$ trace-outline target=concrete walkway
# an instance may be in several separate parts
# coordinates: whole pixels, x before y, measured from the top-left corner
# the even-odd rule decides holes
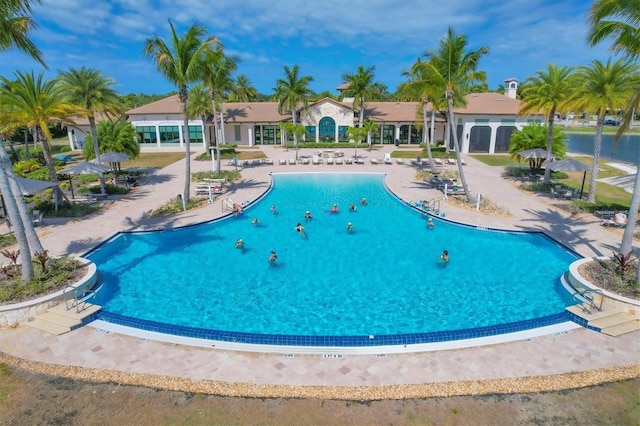
[[[210,381],[259,385],[326,386],[368,386],[443,383],[565,374],[612,368],[637,368],[640,360],[640,331],[615,338],[581,328],[507,342],[475,347],[390,354],[325,356],[321,355],[292,356],[280,353],[262,354],[163,343],[85,327],[61,336],[55,336],[27,327],[0,330],[0,351],[21,359],[61,366],[89,368],[101,371],[179,378],[192,381]],[[442,204],[447,219],[482,226],[509,229],[544,231],[583,256],[608,255],[620,245],[621,233],[603,228],[597,218],[587,215],[578,219],[553,206],[560,202],[547,196],[522,192],[511,182],[501,177],[502,168],[489,166],[467,157],[466,175],[471,187],[510,212],[512,217],[495,217]],[[43,245],[54,255],[81,255],[119,230],[141,230],[173,228],[222,216],[221,201],[168,219],[147,219],[145,215],[183,190],[184,162],[178,162],[151,174],[128,196],[111,204],[107,209],[91,217],[59,224],[50,221],[39,232]],[[243,181],[229,185],[224,196],[239,201],[256,199],[269,187],[269,173],[283,171],[383,171],[387,173],[386,183],[393,192],[407,201],[441,198],[442,194],[415,179],[416,167],[408,165],[371,165],[369,158],[382,159],[392,146],[372,151],[358,150],[365,158],[365,165],[277,165],[280,158],[294,158],[295,153],[276,147],[260,147],[275,165],[249,167],[242,171]],[[192,161],[192,171],[211,169],[211,163]],[[311,156],[311,151],[299,150],[298,156]]]

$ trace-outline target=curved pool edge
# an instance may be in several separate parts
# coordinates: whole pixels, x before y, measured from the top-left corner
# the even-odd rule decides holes
[[[512,335],[519,333],[529,333],[533,336],[544,334],[547,327],[559,327],[563,330],[582,326],[574,316],[565,311],[547,316],[505,324],[475,328],[447,331],[374,336],[315,336],[277,335],[214,330],[169,324],[139,319],[108,312],[103,309],[94,318],[100,322],[125,329],[139,330],[144,333],[154,333],[181,338],[205,341],[196,345],[210,347],[232,346],[237,350],[248,350],[254,352],[262,352],[273,346],[276,352],[291,351],[308,352],[311,347],[316,352],[323,347],[342,351],[356,348],[361,351],[365,348],[372,348],[368,353],[377,353],[380,348],[389,347],[402,347],[457,342],[469,342],[475,339],[481,339]],[[559,246],[576,258],[582,257],[573,250],[543,231],[535,231],[504,229],[467,224],[453,220],[448,217],[426,213],[414,202],[405,200],[389,188],[386,181],[387,172],[329,172],[333,173],[383,175],[382,184],[386,191],[397,201],[403,205],[423,214],[434,216],[441,220],[460,226],[483,231],[522,234],[537,234]],[[120,231],[83,255],[86,256],[120,235],[129,234],[170,231],[212,223],[229,218],[233,214],[230,212],[219,217],[205,221],[168,228],[161,228],[138,231]],[[327,172],[269,172],[270,183],[266,190],[253,200],[242,201],[243,206],[248,208],[263,199],[274,187],[273,175],[308,174],[322,174]],[[137,335],[141,334],[129,332],[124,334]]]

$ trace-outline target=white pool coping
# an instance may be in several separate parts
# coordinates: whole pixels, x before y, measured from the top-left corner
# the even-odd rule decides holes
[[[187,337],[143,330],[131,327],[119,325],[100,320],[95,320],[87,325],[96,329],[96,332],[121,334],[137,338],[181,345],[245,352],[264,353],[282,353],[287,355],[302,354],[327,355],[359,355],[425,352],[466,348],[504,343],[515,341],[526,341],[533,338],[550,334],[561,335],[582,327],[572,321],[568,321],[553,325],[515,332],[477,338],[430,343],[399,345],[344,347],[265,345],[238,343]]]

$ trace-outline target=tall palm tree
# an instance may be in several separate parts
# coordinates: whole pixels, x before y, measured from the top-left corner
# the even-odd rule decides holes
[[[40,4],[40,0],[2,0],[0,3],[0,52],[8,50],[15,47],[28,55],[40,63],[46,68],[41,52],[32,41],[28,37],[29,32],[37,27],[31,16],[32,4]]]
[[[214,129],[214,136],[216,144],[216,170],[219,171],[221,167],[220,147],[224,140],[223,100],[233,83],[232,74],[236,71],[239,58],[232,56],[226,56],[220,46],[216,49],[207,51],[205,55],[205,65],[201,75],[203,83],[209,90],[210,101],[212,105],[212,109]],[[220,103],[220,120],[218,123],[217,112],[217,104]]]
[[[44,79],[42,72],[36,76],[32,73],[24,73],[17,71],[15,75],[16,79],[12,81],[4,77],[0,77],[0,103],[5,109],[3,119],[6,125],[15,127],[24,126],[30,129],[35,141],[42,144],[44,159],[52,182],[58,182],[52,155],[51,143],[52,137],[48,126],[52,124],[74,124],[73,119],[81,111],[78,107],[70,103],[64,98],[62,89],[56,80]],[[60,195],[60,191],[56,190],[56,196]]]
[[[587,36],[587,41],[593,46],[606,39],[612,39],[611,51],[623,53],[630,61],[637,60],[640,56],[640,3],[635,0],[598,0],[593,3],[588,18],[590,29]],[[616,136],[620,137],[627,128],[633,119],[632,115],[634,110],[640,109],[640,82],[637,82],[633,93],[627,104],[625,116]],[[638,158],[636,178],[628,218],[635,218],[640,207],[640,160]],[[636,220],[629,220],[624,232],[619,253],[626,254],[631,253]],[[640,284],[640,266],[637,270],[636,282]]]
[[[354,97],[353,109],[359,109],[359,127],[363,127],[364,117],[364,112],[366,105],[366,101],[372,101],[381,99],[386,91],[386,86],[380,83],[374,81],[375,75],[375,66],[366,67],[359,65],[356,73],[352,74],[345,73],[342,77],[343,82],[348,83],[348,88],[341,93],[341,100],[345,97]]]
[[[428,79],[434,82],[434,86],[440,89],[440,95],[434,98],[445,98],[448,106],[447,121],[449,134],[453,137],[456,154],[460,157],[460,151],[457,133],[455,128],[454,105],[462,106],[466,105],[465,95],[472,84],[486,82],[486,75],[484,71],[477,71],[478,63],[482,56],[489,52],[488,47],[482,47],[474,51],[466,51],[467,41],[466,35],[458,35],[449,27],[446,37],[440,41],[439,49],[425,52],[426,63],[424,72]],[[461,162],[457,161],[459,176],[469,202],[475,202],[473,195],[470,191],[465,177]]]
[[[313,81],[313,76],[299,76],[299,68],[297,64],[292,67],[284,66],[285,78],[276,80],[275,97],[278,102],[278,113],[283,114],[290,111],[292,118],[292,124],[297,125],[297,119],[296,108],[301,103],[304,109],[308,108],[310,95],[312,97],[313,91],[309,88],[309,84]],[[294,133],[294,145],[297,145],[297,134]],[[297,159],[297,149],[296,151],[296,161]]]
[[[422,118],[423,132],[423,141],[427,148],[427,153],[431,169],[435,172],[435,164],[433,160],[431,149],[431,144],[428,137],[428,123],[427,114],[429,101],[432,102],[431,120],[433,125],[437,103],[439,110],[442,106],[442,88],[437,86],[441,80],[435,80],[430,77],[429,67],[424,64],[419,58],[410,69],[402,74],[409,79],[400,85],[397,92],[399,97],[404,100],[411,100],[419,102],[418,113]]]
[[[140,150],[140,145],[136,140],[137,135],[135,127],[131,123],[121,120],[103,120],[97,123],[97,134],[99,138],[99,149],[101,153],[110,152],[115,152],[127,154],[131,158],[135,158],[139,156]],[[83,155],[86,160],[92,160],[95,156],[92,140],[92,136],[88,134],[86,143],[83,149]]]
[[[124,112],[124,107],[119,100],[117,92],[114,88],[115,82],[112,78],[102,75],[100,71],[95,69],[88,69],[84,67],[78,69],[74,68],[61,72],[58,77],[62,89],[69,102],[81,108],[80,116],[88,118],[95,158],[100,162],[100,152],[98,135],[96,129],[96,113],[109,117],[119,115]],[[106,194],[104,176],[100,173],[101,194]]]
[[[253,85],[250,79],[245,75],[238,75],[235,80],[231,88],[229,95],[229,102],[250,102],[258,100],[258,94],[257,90]]]
[[[371,135],[379,130],[379,124],[372,120],[366,120],[363,124],[362,128],[366,132],[367,142],[370,151],[371,147]]]
[[[615,111],[625,106],[638,83],[638,74],[640,70],[637,63],[619,59],[614,62],[609,59],[606,64],[598,60],[594,60],[590,66],[581,66],[577,68],[576,79],[576,88],[571,99],[571,105],[582,111],[597,114],[596,133],[594,140],[594,149],[588,196],[587,201],[591,203],[595,203],[595,196],[599,165],[602,135],[605,116],[608,110]]]
[[[556,113],[561,109],[564,109],[569,97],[573,90],[574,84],[572,77],[574,70],[570,67],[565,67],[549,64],[546,71],[537,71],[535,77],[530,77],[524,82],[522,91],[523,101],[519,113],[521,115],[527,115],[541,111],[544,113],[547,121],[547,153],[546,162],[550,162],[552,156],[551,152],[553,135],[553,125]],[[550,169],[546,166],[544,181],[550,183]]]
[[[188,123],[187,101],[188,97],[188,84],[201,78],[204,65],[204,54],[214,46],[219,44],[217,37],[211,36],[201,40],[206,34],[206,30],[201,25],[192,25],[181,37],[177,34],[170,19],[169,24],[171,32],[169,44],[157,35],[145,41],[143,56],[150,58],[154,61],[158,70],[164,77],[178,88],[178,94],[181,104],[183,120],[183,132],[185,143],[185,184],[182,196],[183,206],[185,210],[189,199],[190,191],[191,167],[190,137]]]
[[[207,123],[207,119],[212,113],[212,105],[208,89],[201,84],[197,84],[189,90],[189,96],[187,102],[187,110],[189,117],[197,117],[201,118],[203,125],[203,136],[206,152],[208,152],[210,145],[208,128]]]

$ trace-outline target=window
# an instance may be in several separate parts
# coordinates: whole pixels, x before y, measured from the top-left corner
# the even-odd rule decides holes
[[[198,125],[194,126],[188,126],[189,130],[189,134],[190,142],[195,143],[201,143],[203,142],[203,138],[202,127]]]
[[[139,143],[157,143],[157,139],[156,130],[155,126],[137,126],[136,131],[138,135],[138,139]]]
[[[315,140],[316,134],[316,126],[305,126],[307,134],[309,135],[309,138]]]
[[[234,125],[234,140],[235,142],[239,142],[242,140],[241,135],[241,126],[239,125]]]
[[[335,141],[335,130],[336,128],[334,119],[330,117],[323,117],[319,123],[319,135],[321,141]],[[346,134],[346,129],[345,125],[340,127],[345,127],[345,132]]]
[[[180,143],[180,137],[179,133],[180,127],[178,126],[159,126],[160,142],[163,143]]]

